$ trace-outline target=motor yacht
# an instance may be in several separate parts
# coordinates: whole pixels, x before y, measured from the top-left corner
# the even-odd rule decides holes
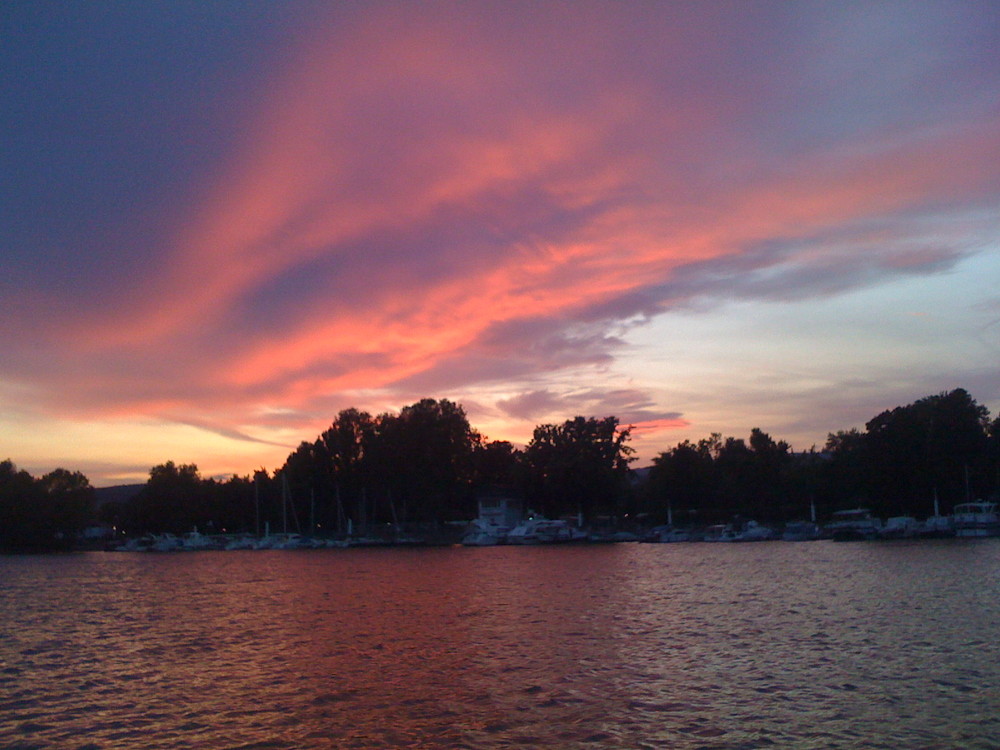
[[[980,501],[959,504],[954,507],[953,519],[956,536],[961,537],[989,537],[1000,536],[1000,513],[998,513],[997,504],[992,502],[986,502]]]
[[[833,512],[831,520],[825,527],[826,533],[835,541],[847,541],[870,540],[877,539],[882,525],[881,520],[871,515],[870,510],[863,508],[857,508]]]

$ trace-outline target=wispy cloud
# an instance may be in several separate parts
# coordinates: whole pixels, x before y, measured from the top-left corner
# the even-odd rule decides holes
[[[46,285],[6,286],[1,306],[13,334],[0,378],[38,384],[40,403],[61,414],[143,414],[188,424],[237,440],[267,443],[277,423],[303,425],[355,393],[447,395],[498,384],[497,410],[514,420],[606,412],[647,431],[686,425],[687,411],[659,404],[649,388],[619,389],[599,381],[555,384],[554,374],[610,367],[617,359],[630,329],[677,309],[709,311],[727,301],[801,301],[949,271],[995,236],[1000,165],[1000,112],[982,102],[997,100],[999,77],[982,66],[991,40],[977,12],[922,5],[926,15],[887,5],[865,14],[825,5],[684,6],[583,4],[573,5],[354,6],[325,11],[281,52],[267,52],[244,83],[259,101],[204,172],[191,174],[190,193],[168,207],[154,237],[107,232],[119,254],[144,253],[145,271],[111,297],[81,269],[78,290]],[[954,56],[946,72],[935,49]]]

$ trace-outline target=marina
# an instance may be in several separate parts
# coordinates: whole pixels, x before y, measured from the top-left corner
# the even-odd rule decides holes
[[[503,524],[490,510],[481,508],[480,516],[467,524],[424,536],[417,529],[412,535],[392,526],[363,534],[326,537],[295,532],[267,533],[258,537],[247,533],[206,535],[195,529],[185,535],[151,534],[129,539],[116,539],[105,546],[108,551],[145,552],[341,549],[353,547],[442,546],[457,544],[470,547],[508,545],[519,546],[596,543],[762,542],[769,541],[801,542],[825,539],[841,542],[1000,537],[1000,513],[995,502],[979,502],[956,505],[954,516],[935,515],[921,521],[909,516],[894,516],[882,521],[864,507],[834,512],[829,522],[823,526],[811,521],[798,521],[775,527],[745,519],[726,524],[681,528],[669,524],[650,528],[638,527],[628,530],[593,532],[575,519],[549,519],[533,516],[523,519],[508,513]]]
[[[833,512],[827,524],[817,524],[813,508],[811,521],[794,521],[777,527],[744,518],[707,526],[675,527],[668,512],[668,524],[652,527],[635,524],[594,529],[587,526],[582,517],[551,519],[530,512],[523,514],[519,500],[491,496],[478,501],[479,516],[466,523],[407,529],[393,523],[369,528],[356,533],[328,535],[284,531],[273,534],[268,526],[260,536],[248,533],[205,535],[196,528],[183,535],[164,533],[128,538],[112,537],[103,545],[106,551],[147,552],[342,549],[354,547],[410,547],[459,545],[473,547],[554,545],[596,543],[669,543],[696,542],[713,543],[804,542],[825,539],[842,542],[919,540],[1000,537],[1000,512],[996,503],[980,501],[957,504],[952,515],[941,515],[935,503],[935,514],[922,521],[910,516],[893,516],[884,521],[862,507]]]

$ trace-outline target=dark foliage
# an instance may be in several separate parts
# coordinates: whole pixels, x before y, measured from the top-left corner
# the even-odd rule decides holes
[[[696,443],[685,441],[656,457],[644,483],[637,488],[632,481],[630,431],[613,418],[577,417],[558,425],[540,425],[523,451],[504,441],[487,441],[471,427],[461,406],[446,400],[424,399],[393,414],[372,415],[355,409],[344,410],[314,442],[302,442],[273,475],[264,470],[222,482],[201,478],[196,465],[155,465],[139,494],[94,510],[94,491],[84,475],[59,468],[37,480],[8,461],[0,462],[0,548],[7,550],[51,550],[69,547],[87,524],[99,521],[133,535],[148,532],[262,532],[265,528],[323,534],[415,523],[432,525],[474,516],[476,494],[500,490],[523,496],[532,510],[553,517],[581,514],[589,520],[638,513],[650,523],[711,524],[743,517],[771,523],[807,518],[813,506],[822,520],[835,510],[864,505],[882,517],[904,514],[924,517],[932,513],[935,496],[943,514],[968,498],[997,497],[1000,486],[1000,424],[964,390],[956,389],[880,413],[864,429],[831,433],[822,451],[792,452],[789,445],[755,428],[746,440],[714,434]]]
[[[93,511],[94,491],[86,477],[79,472],[57,469],[39,479],[16,467],[9,459],[0,462],[0,549],[15,551],[48,551],[70,548],[91,517]]]
[[[787,445],[754,428],[748,442],[715,434],[695,445],[686,441],[656,458],[646,487],[645,510],[665,519],[668,505],[676,523],[716,523],[743,516],[773,523],[808,517],[812,505],[823,519],[835,510],[864,506],[880,516],[911,515],[921,518],[932,514],[936,495],[942,513],[950,513],[954,505],[971,498],[996,496],[1000,487],[1000,420],[989,421],[989,412],[961,388],[883,412],[869,421],[864,432],[854,429],[830,434],[822,452],[792,453]]]

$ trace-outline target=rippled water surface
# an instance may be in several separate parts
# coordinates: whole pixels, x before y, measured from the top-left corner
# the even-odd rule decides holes
[[[285,748],[366,747],[971,748],[1000,747],[1000,540],[919,543],[789,543],[338,550],[167,554],[90,553],[66,556],[0,557],[0,746],[12,748],[236,747]]]

